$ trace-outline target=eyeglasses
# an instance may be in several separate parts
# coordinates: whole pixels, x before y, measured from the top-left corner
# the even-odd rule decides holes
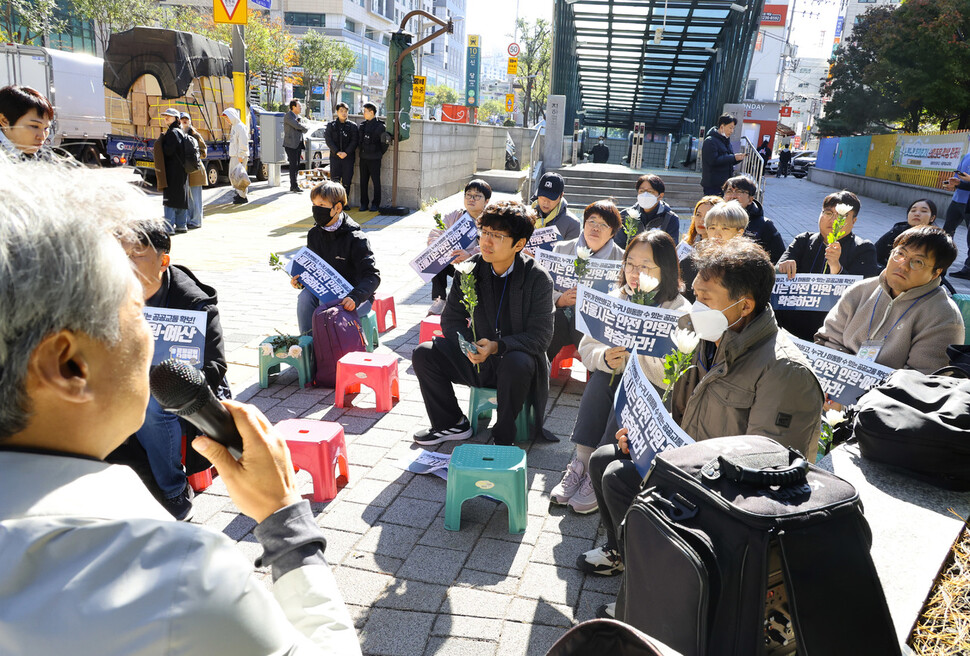
[[[510,235],[505,235],[485,230],[479,230],[478,233],[480,239],[484,239],[501,244],[507,239],[511,239]]]
[[[467,194],[467,192],[464,196],[465,199],[473,202],[477,202],[485,199],[484,195],[480,194]]]
[[[597,231],[610,230],[610,226],[604,223],[596,221],[586,221],[585,225]]]
[[[910,269],[914,271],[922,271],[933,266],[924,259],[917,255],[910,255],[898,248],[891,250],[890,258],[895,262],[900,263],[907,262]]]
[[[648,271],[654,269],[659,269],[659,267],[653,263],[638,265],[629,262],[625,262],[624,266],[627,270],[632,271],[638,273]]]

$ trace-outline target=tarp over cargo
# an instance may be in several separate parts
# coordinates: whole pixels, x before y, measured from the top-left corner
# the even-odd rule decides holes
[[[206,76],[232,77],[231,49],[228,45],[191,33],[151,27],[136,27],[124,32],[112,34],[104,58],[104,85],[121,96],[126,97],[133,83],[144,74],[154,75],[158,82],[164,99],[178,98],[185,95],[194,78]]]

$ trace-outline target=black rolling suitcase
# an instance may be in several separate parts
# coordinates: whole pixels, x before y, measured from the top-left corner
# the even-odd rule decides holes
[[[707,440],[659,453],[619,531],[625,550],[625,579],[617,602],[616,617],[688,656],[743,656],[797,654],[801,656],[888,656],[901,654],[884,595],[870,556],[871,534],[854,487],[833,474],[810,465],[798,454],[765,437],[743,436]]]

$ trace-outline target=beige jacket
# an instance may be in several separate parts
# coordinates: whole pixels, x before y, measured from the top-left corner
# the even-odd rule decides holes
[[[614,371],[606,364],[605,353],[611,346],[602,343],[588,336],[583,336],[578,349],[584,366],[588,369],[609,372]],[[663,383],[664,374],[663,369],[663,358],[659,357],[640,355],[639,360],[640,364],[648,379],[658,388],[664,389],[667,387]],[[687,313],[690,309],[691,305],[683,296],[679,295],[675,299],[661,304],[657,307]],[[628,288],[611,291],[610,295],[628,301]]]
[[[701,341],[695,354],[692,365],[676,383],[672,398],[672,416],[694,440],[746,434],[766,436],[799,451],[814,463],[820,434],[820,420],[824,394],[806,359],[785,334],[779,331],[772,309],[767,308],[739,333],[728,330],[717,348],[711,368],[705,367],[700,356],[711,342]]]
[[[847,353],[857,354],[862,343],[869,339],[886,339],[876,359],[876,363],[897,369],[908,368],[928,374],[949,364],[945,349],[952,344],[962,344],[965,336],[963,319],[960,310],[940,284],[940,278],[905,292],[892,299],[883,271],[878,277],[862,280],[849,287],[833,309],[828,314],[822,327],[815,335],[815,343]]]

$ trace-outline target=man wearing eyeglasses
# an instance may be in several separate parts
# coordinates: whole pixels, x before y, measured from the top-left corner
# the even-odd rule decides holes
[[[941,275],[955,260],[957,251],[952,239],[940,228],[933,226],[919,226],[905,231],[896,238],[886,269],[876,278],[863,280],[849,287],[827,316],[822,327],[815,336],[816,343],[861,357],[895,369],[908,368],[928,374],[948,364],[946,346],[963,343],[964,325],[960,311],[941,285]]]
[[[414,349],[412,360],[431,425],[414,433],[414,442],[423,446],[467,439],[473,435],[470,423],[458,404],[453,383],[497,390],[497,420],[490,433],[496,444],[512,445],[516,436],[515,421],[520,412],[532,411],[531,436],[540,435],[553,441],[558,439],[542,430],[542,419],[548,395],[549,363],[545,353],[553,333],[553,284],[549,273],[520,253],[535,229],[531,213],[522,203],[503,201],[488,206],[481,218],[479,244],[481,253],[456,266],[457,273],[440,319],[443,335]],[[466,274],[472,278],[476,299],[471,314],[466,308],[461,280]]]

